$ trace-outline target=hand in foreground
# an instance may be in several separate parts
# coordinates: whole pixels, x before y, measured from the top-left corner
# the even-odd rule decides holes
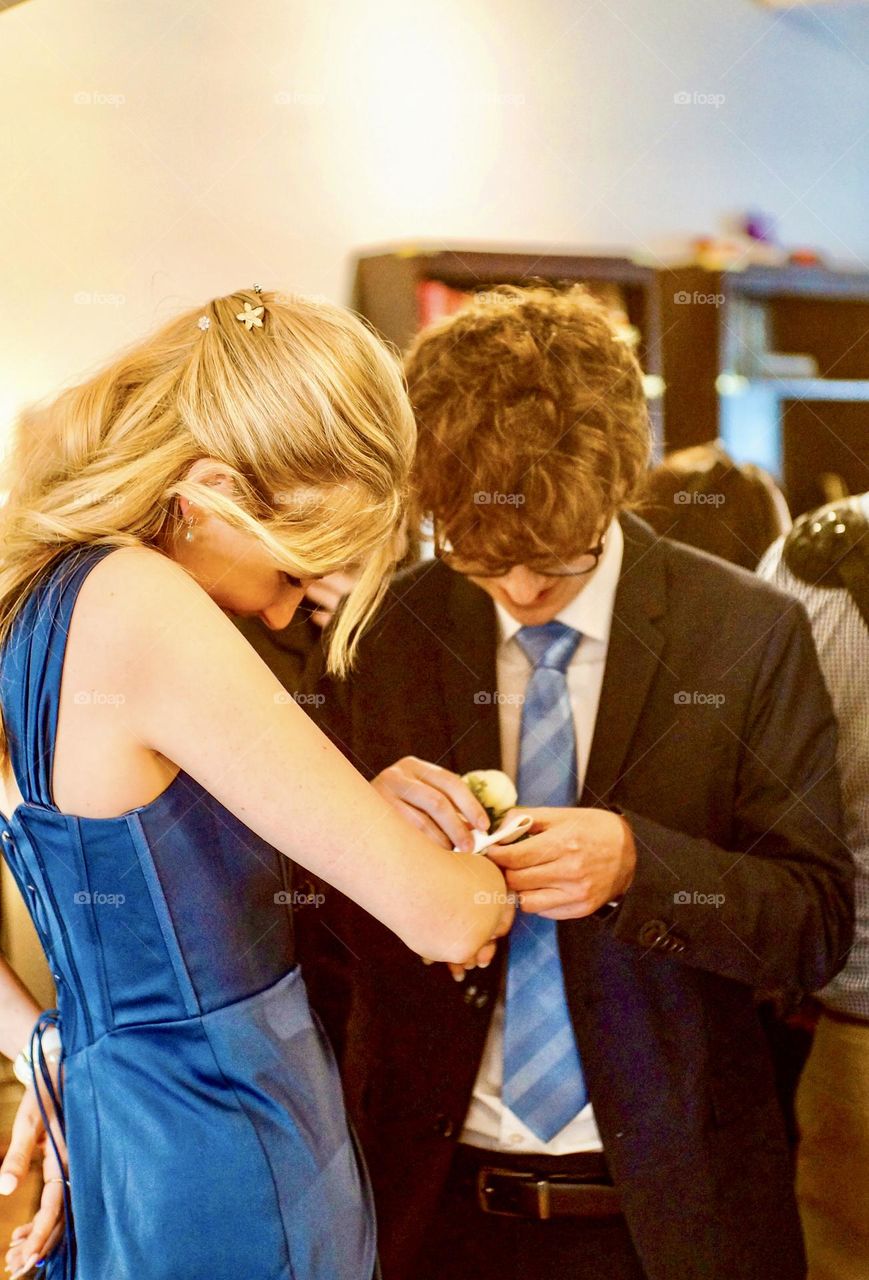
[[[305,593],[308,601],[317,606],[310,616],[321,629],[328,625],[341,602],[354,586],[358,575],[351,572],[337,571],[311,583]]]
[[[509,846],[492,845],[486,855],[502,869],[509,889],[520,894],[519,906],[522,911],[555,920],[586,917],[626,892],[633,880],[637,857],[634,839],[629,824],[616,813],[597,808],[528,808],[523,806],[522,811],[531,814],[534,822],[526,839]]]
[[[494,957],[498,939],[507,935],[512,925],[515,913],[515,895],[505,892],[501,911],[496,930],[491,941],[486,944],[472,957],[462,964],[449,963],[448,967],[455,981],[463,981],[467,971],[477,968],[487,968]]]
[[[413,756],[400,759],[373,779],[372,785],[391,805],[424,834],[444,848],[471,852],[473,847],[472,829],[487,831],[490,825],[486,811],[460,777],[451,771]]]
[[[13,1230],[5,1261],[12,1280],[31,1271],[36,1262],[52,1251],[60,1241],[64,1230],[63,1181],[66,1177],[66,1149],[57,1119],[52,1119],[52,1133],[63,1162],[63,1167],[59,1166],[51,1143],[46,1136],[34,1086],[29,1086],[24,1093],[14,1120],[9,1148],[0,1168],[0,1193],[10,1195],[27,1174],[36,1149],[40,1147],[43,1153],[43,1188],[39,1208],[31,1221]],[[43,1087],[41,1095],[48,1115],[52,1115],[52,1107]]]
[[[409,756],[399,760],[376,777],[372,784],[385,799],[413,825],[444,848],[470,852],[473,848],[473,830],[488,831],[490,824],[487,813],[460,776],[440,766]],[[501,914],[494,937],[463,964],[449,964],[450,970],[457,982],[463,980],[467,970],[488,965],[494,957],[497,939],[508,934],[516,910],[512,896],[506,893]]]

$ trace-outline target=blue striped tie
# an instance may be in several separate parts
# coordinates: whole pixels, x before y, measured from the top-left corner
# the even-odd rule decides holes
[[[548,1142],[570,1122],[587,1103],[588,1097],[567,1004],[555,922],[535,915],[518,914],[510,935],[505,1009],[503,1102],[540,1140]],[[556,620],[541,626],[520,628],[515,637],[534,668],[528,682],[522,711],[518,779],[519,804],[530,806],[575,806],[578,792],[575,729],[565,673],[582,635]]]

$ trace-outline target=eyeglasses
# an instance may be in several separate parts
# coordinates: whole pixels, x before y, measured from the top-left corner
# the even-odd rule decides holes
[[[595,546],[582,553],[573,563],[573,567],[566,569],[549,565],[540,565],[526,561],[522,563],[534,573],[550,578],[572,578],[586,576],[596,568],[605,547],[605,538],[601,538]],[[507,576],[516,565],[510,565],[506,567],[482,563],[473,563],[458,555],[448,547],[435,548],[435,557],[462,576],[485,578],[497,578]]]

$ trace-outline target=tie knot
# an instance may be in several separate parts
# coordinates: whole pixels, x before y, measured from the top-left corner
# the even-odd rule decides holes
[[[543,625],[522,627],[516,633],[516,639],[525,654],[535,668],[542,667],[565,672],[581,639],[581,633],[561,622],[552,621]]]

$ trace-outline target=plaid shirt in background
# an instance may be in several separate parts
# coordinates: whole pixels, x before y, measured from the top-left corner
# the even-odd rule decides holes
[[[846,812],[846,837],[857,867],[855,941],[844,968],[818,995],[828,1006],[850,1015],[869,1019],[869,630],[847,589],[812,586],[793,575],[781,561],[783,538],[766,553],[756,572],[802,602],[809,615],[820,662],[837,717],[839,728],[839,766]]]

